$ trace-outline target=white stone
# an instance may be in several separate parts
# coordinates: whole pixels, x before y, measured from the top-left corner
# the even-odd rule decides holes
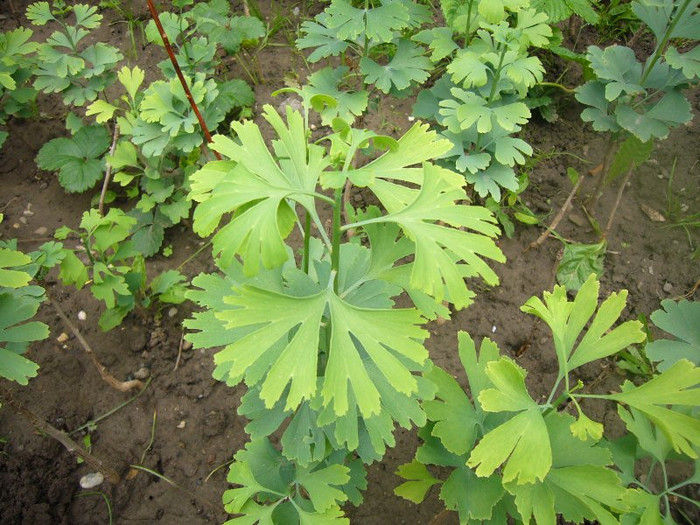
[[[82,477],[79,482],[80,486],[84,489],[91,489],[96,487],[100,485],[104,482],[104,476],[98,472],[90,473]]]

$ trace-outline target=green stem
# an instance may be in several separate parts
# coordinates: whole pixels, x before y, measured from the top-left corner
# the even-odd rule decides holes
[[[491,88],[489,95],[487,99],[487,105],[489,108],[496,94],[498,84],[500,80],[504,58],[507,51],[507,46],[501,45],[502,48],[500,53],[498,65],[494,74],[493,82]],[[476,152],[480,151],[480,143],[482,135],[478,133],[477,138],[475,145],[475,150]]]
[[[471,41],[471,22],[472,6],[473,8],[474,1],[470,1],[468,7],[466,27],[466,36],[465,45],[468,47]]]
[[[671,512],[669,499],[668,495],[665,491],[662,496],[664,503],[667,517],[670,516],[670,512]],[[664,462],[660,462],[664,483],[664,487],[668,487],[668,477],[666,467]]]
[[[304,273],[309,274],[309,261],[310,239],[311,216],[307,209],[305,214],[304,235],[304,240],[303,255],[302,266]]]
[[[543,87],[552,87],[557,88],[567,93],[575,93],[575,89],[572,89],[565,86],[557,82],[539,82],[535,85]]]
[[[649,66],[645,69],[641,78],[640,83],[643,86],[649,75],[660,58],[666,47],[676,26],[690,3],[690,0],[685,0],[673,17],[671,23],[667,28],[663,38],[656,48]]]
[[[334,291],[338,293],[338,275],[340,260],[341,219],[342,201],[343,191],[341,187],[335,190],[335,202],[333,212],[332,248],[331,255],[331,259],[332,269],[335,273],[334,282]]]
[[[675,492],[668,492],[671,494],[676,497],[694,505],[700,508],[700,502],[699,502],[681,494],[679,494]]]

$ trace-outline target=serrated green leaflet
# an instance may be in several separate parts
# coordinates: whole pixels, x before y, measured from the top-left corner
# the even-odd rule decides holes
[[[483,419],[478,416],[466,394],[453,377],[438,367],[434,367],[424,376],[438,386],[438,391],[435,400],[424,401],[423,407],[429,420],[434,421],[432,435],[440,439],[445,448],[456,455],[464,455],[472,448],[476,439],[477,427],[483,423]]]
[[[693,458],[699,457],[693,448],[700,446],[700,420],[666,407],[666,405],[681,405],[695,407],[700,406],[700,369],[687,360],[680,360],[660,375],[636,388],[627,382],[621,393],[613,394],[605,397],[628,405],[636,409],[643,414],[662,430],[675,450]]]
[[[461,186],[456,186],[450,172],[437,167],[425,164],[423,182],[419,194],[405,208],[376,219],[377,222],[395,222],[414,243],[416,256],[411,275],[411,286],[439,300],[443,299],[447,293],[450,301],[458,308],[466,306],[470,300],[465,282],[455,261],[464,261],[474,275],[478,275],[490,284],[497,284],[498,278],[480,257],[486,257],[500,262],[504,261],[503,255],[490,238],[498,232],[488,209],[472,206],[456,205],[455,201],[464,197]],[[477,233],[455,229],[461,227],[472,229]],[[442,221],[452,227],[438,225],[434,221]]]
[[[664,371],[681,359],[686,359],[700,367],[700,303],[683,300],[678,302],[668,299],[661,302],[661,309],[657,310],[651,314],[651,319],[656,326],[674,336],[676,339],[657,339],[647,344],[646,349],[647,356],[654,361],[659,361],[657,367],[660,371]]]
[[[26,350],[29,343],[44,339],[50,335],[46,324],[36,321],[28,321],[35,316],[43,299],[44,290],[37,286],[24,286],[16,289],[0,288],[0,376],[23,385],[27,384],[29,378],[36,376],[39,366],[22,355]]]
[[[362,361],[364,354],[370,358],[393,387],[407,396],[416,391],[417,385],[410,372],[397,357],[401,356],[421,365],[427,357],[427,353],[420,343],[428,333],[418,327],[423,320],[415,310],[386,310],[357,308],[345,302],[329,289],[309,297],[294,297],[245,286],[226,301],[235,309],[216,315],[231,329],[254,326],[254,331],[231,344],[214,357],[217,364],[227,363],[240,375],[248,374],[247,370],[259,361],[268,362],[271,367],[262,384],[261,397],[269,408],[274,405],[287,384],[291,382],[286,408],[295,409],[303,399],[309,399],[316,394],[317,351],[323,313],[329,308],[331,328],[330,344],[325,375],[321,389],[324,405],[330,405],[339,417],[346,413],[352,398],[365,417],[381,412],[380,396]],[[289,337],[288,343],[279,350],[275,344],[283,336]],[[377,324],[377,319],[382,321],[382,330]],[[390,331],[389,327],[396,327],[397,332]]]
[[[101,126],[87,126],[82,128],[71,138],[57,138],[46,143],[40,150],[36,159],[38,165],[41,169],[59,172],[59,182],[69,192],[82,192],[93,187],[103,177],[104,167],[104,161],[102,157],[109,147],[110,138],[106,129]]]
[[[22,252],[5,248],[0,248],[0,287],[16,288],[20,288],[27,285],[32,278],[30,274],[24,271],[11,269],[11,268],[26,265],[31,262],[31,258]]]
[[[381,65],[370,58],[363,57],[360,62],[360,68],[365,77],[365,84],[375,84],[383,93],[388,93],[393,89],[400,91],[408,88],[414,83],[419,84],[428,79],[432,65],[429,59],[423,55],[423,50],[408,40],[400,39],[395,55],[386,65]]]
[[[431,487],[440,481],[434,478],[423,464],[415,460],[410,463],[399,466],[396,475],[404,479],[409,480],[394,489],[394,493],[417,504],[423,501],[427,492]]]
[[[278,162],[266,146],[258,127],[251,122],[232,124],[241,144],[222,136],[216,136],[212,147],[235,162],[211,163],[192,175],[191,199],[200,202],[194,213],[194,230],[201,235],[208,235],[215,229],[224,214],[239,209],[232,221],[213,237],[214,254],[220,254],[223,266],[228,266],[237,254],[243,255],[246,273],[251,276],[258,272],[260,262],[266,269],[281,265],[288,257],[284,241],[294,223],[296,215],[286,199],[292,199],[304,206],[320,225],[312,198],[321,172],[328,164],[321,147],[307,144],[302,116],[297,112],[288,110],[288,128],[271,106],[266,106],[264,116],[276,130],[279,139],[273,143],[274,150],[283,160]]]
[[[560,368],[560,376],[563,377],[576,367],[614,354],[631,344],[643,341],[645,336],[638,321],[628,321],[610,331],[625,306],[627,295],[626,291],[611,294],[601,305],[586,333],[574,350],[574,346],[585,326],[592,317],[598,305],[599,283],[592,274],[581,287],[573,302],[568,301],[565,288],[557,285],[552,292],[543,293],[544,302],[536,297],[530,298],[520,310],[536,315],[542,319],[549,325],[552,332]]]
[[[487,433],[471,452],[467,465],[475,469],[476,474],[480,476],[490,476],[501,464],[505,463],[503,470],[503,482],[515,481],[519,484],[533,483],[537,480],[542,480],[548,473],[552,463],[552,454],[547,429],[539,407],[528,393],[524,384],[525,372],[513,362],[505,357],[487,364],[485,371],[487,376],[495,387],[482,390],[477,397],[482,409],[489,412],[521,412],[511,419]]]

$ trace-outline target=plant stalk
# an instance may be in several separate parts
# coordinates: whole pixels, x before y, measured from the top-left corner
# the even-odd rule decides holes
[[[341,216],[343,197],[343,192],[342,188],[337,188],[335,191],[335,202],[333,212],[332,239],[332,246],[331,259],[332,269],[335,273],[333,286],[336,293],[338,292],[338,279],[340,256],[341,223]]]
[[[158,13],[152,0],[147,0],[149,9],[162,39],[167,52],[177,75],[182,85],[187,98],[199,122],[206,140],[208,143],[212,143],[213,139],[194,99],[188,85],[175,56],[170,42],[160,21]],[[216,151],[213,152],[218,160],[223,160],[220,154]]]
[[[608,221],[604,230],[601,236],[602,240],[603,239],[607,238],[609,232],[613,224],[615,216],[623,195],[626,186],[631,177],[634,170],[631,167],[628,171],[618,190],[615,202],[610,214]]]
[[[105,175],[99,201],[98,210],[100,215],[104,216],[104,202],[106,194],[110,181],[112,173],[112,166],[108,164]],[[113,156],[115,152],[117,141],[119,134],[119,126],[115,123],[113,134],[112,143],[109,151],[109,155]]]

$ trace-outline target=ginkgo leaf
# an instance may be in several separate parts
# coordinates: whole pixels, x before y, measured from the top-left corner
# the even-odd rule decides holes
[[[648,142],[653,138],[666,139],[672,127],[680,125],[690,121],[693,115],[690,104],[680,90],[674,89],[665,93],[663,97],[646,111],[640,112],[633,107],[625,104],[619,104],[614,112],[620,126],[634,135],[643,142]]]
[[[426,29],[421,31],[412,37],[412,40],[429,46],[431,53],[430,59],[435,63],[449,56],[460,47],[453,41],[453,32],[450,28],[444,27],[435,27],[437,28]]]
[[[394,489],[394,493],[417,504],[421,503],[424,499],[427,492],[431,487],[440,481],[433,477],[424,465],[414,459],[411,463],[400,465],[395,474],[407,481]]]
[[[664,55],[667,62],[671,67],[682,70],[684,76],[691,80],[696,77],[700,76],[700,46],[696,46],[691,50],[684,53],[679,53],[676,47],[670,46]]]
[[[515,496],[515,503],[524,522],[529,522],[532,515],[538,524],[556,524],[556,515],[560,513],[567,519],[579,523],[585,518],[590,520],[597,519],[602,523],[618,523],[610,520],[613,515],[609,509],[618,509],[623,505],[622,500],[626,492],[616,472],[607,467],[612,464],[612,456],[609,450],[592,440],[581,440],[573,436],[569,430],[574,418],[567,414],[554,412],[549,414],[545,419],[552,450],[552,468],[544,479],[533,484],[504,483],[506,490]],[[595,479],[600,479],[600,487],[589,486]]]
[[[422,320],[417,311],[411,309],[395,310],[357,308],[345,302],[329,289],[312,296],[296,297],[244,286],[226,300],[234,308],[216,314],[218,318],[226,322],[227,330],[249,326],[254,329],[214,356],[218,365],[228,363],[238,377],[245,376],[249,385],[256,383],[262,378],[252,378],[250,370],[256,363],[268,363],[262,370],[270,369],[263,380],[260,396],[270,408],[279,399],[287,384],[292,383],[285,408],[294,409],[303,400],[313,397],[318,389],[316,380],[318,343],[324,311],[329,308],[331,325],[330,344],[325,374],[321,387],[324,405],[333,407],[334,413],[341,416],[347,413],[351,399],[358,407],[364,417],[381,412],[381,398],[363,362],[363,355],[367,355],[378,368],[392,387],[406,396],[417,391],[417,383],[406,366],[399,360],[399,356],[420,365],[426,361],[427,353],[420,343],[428,333],[418,327]],[[281,346],[275,344],[285,334],[289,338],[287,343]]]
[[[468,397],[453,377],[440,368],[434,367],[424,376],[438,386],[438,391],[435,400],[424,401],[423,407],[429,420],[435,422],[432,431],[432,435],[440,439],[445,448],[451,452],[458,455],[466,454],[472,447],[476,439],[476,429],[483,421],[477,414]]]
[[[552,331],[561,376],[582,365],[614,354],[632,344],[642,342],[646,337],[638,321],[628,321],[609,331],[620,315],[625,306],[627,294],[625,290],[619,293],[613,293],[598,307],[598,299],[599,283],[592,274],[578,292],[573,302],[568,301],[566,290],[563,286],[556,286],[553,292],[543,292],[544,302],[537,297],[532,297],[521,307],[522,311],[536,315],[545,321]],[[598,310],[586,333],[574,351],[574,346],[584,328],[597,309]]]
[[[465,50],[460,50],[448,66],[447,70],[452,76],[454,83],[462,83],[463,87],[467,88],[483,86],[487,84],[489,69],[478,54],[467,49]]]
[[[416,198],[402,209],[376,219],[376,222],[395,222],[415,244],[415,259],[411,275],[411,286],[424,292],[438,300],[442,300],[446,290],[452,303],[458,308],[466,306],[470,301],[466,284],[455,262],[462,262],[468,265],[474,273],[490,284],[498,283],[498,277],[480,257],[485,257],[500,262],[504,261],[503,255],[491,239],[498,231],[491,213],[483,207],[456,205],[455,201],[463,199],[464,191],[460,185],[455,185],[454,173],[426,164],[424,168],[423,184]],[[468,228],[474,232],[463,231],[457,228]],[[442,226],[436,222],[441,221],[450,226]]]
[[[501,187],[516,192],[519,186],[518,179],[512,167],[504,165],[494,162],[484,170],[466,174],[465,178],[468,183],[473,185],[474,189],[480,197],[485,198],[490,195],[498,202],[500,202],[501,196]],[[490,159],[490,155],[484,153]]]
[[[32,259],[24,253],[6,248],[0,248],[0,287],[15,288],[20,288],[27,285],[33,277],[26,271],[12,269],[12,268],[26,265],[32,262]]]
[[[325,11],[321,22],[328,28],[334,30],[338,39],[355,41],[362,35],[371,40],[378,42],[389,42],[393,39],[395,31],[408,27],[410,23],[410,13],[407,7],[400,2],[386,2],[381,5],[367,9],[355,8],[347,0],[333,0],[330,5]]]
[[[588,48],[587,58],[598,79],[605,81],[605,99],[613,102],[623,94],[632,95],[642,93],[645,89],[639,84],[642,73],[642,66],[637,60],[633,50],[624,46],[613,45],[602,50],[595,45]]]
[[[44,290],[37,286],[24,286],[16,289],[8,288],[0,288],[0,376],[23,385],[27,384],[29,378],[36,376],[39,366],[22,355],[26,350],[29,343],[45,339],[49,334],[47,325],[37,321],[30,321],[36,314],[40,305],[44,298]]]
[[[337,34],[335,29],[325,27],[324,25],[310,21],[304,21],[301,26],[301,31],[305,35],[296,40],[296,47],[301,50],[311,48],[317,48],[307,57],[309,62],[314,63],[324,58],[340,55],[349,47],[349,43],[337,38]]]
[[[675,450],[692,458],[699,457],[694,448],[700,447],[700,420],[667,407],[667,405],[679,405],[695,407],[700,406],[700,369],[687,360],[680,360],[664,372],[638,387],[633,386],[627,381],[623,386],[621,393],[613,394],[605,397],[628,405],[636,409],[643,414],[662,430]]]
[[[483,389],[477,397],[483,410],[491,412],[520,412],[516,416],[487,433],[472,451],[467,462],[479,476],[489,476],[501,465],[505,463],[503,470],[503,482],[507,483],[514,480],[519,484],[533,483],[544,478],[552,466],[552,452],[547,428],[539,406],[530,396],[524,384],[525,371],[508,358],[502,358],[487,364],[485,371],[495,388]]]
[[[322,513],[334,506],[347,501],[348,497],[343,491],[337,488],[345,484],[350,480],[349,474],[349,468],[343,465],[336,464],[314,470],[302,467],[297,467],[296,472],[296,481],[305,488],[314,507],[317,512]]]
[[[360,68],[365,77],[365,83],[374,84],[385,93],[389,93],[393,88],[399,91],[409,88],[413,83],[420,84],[428,79],[432,65],[431,61],[423,55],[423,50],[406,39],[400,39],[395,54],[386,65],[380,65],[371,58],[363,57],[360,61]]]
[[[519,414],[487,433],[472,451],[467,462],[468,466],[474,468],[477,475],[482,477],[491,475],[500,466],[506,462],[503,472],[503,479],[504,483],[514,480],[519,484],[533,483],[539,479],[544,479],[551,467],[551,450],[546,427],[538,408],[532,408]]]
[[[364,112],[368,103],[368,93],[364,91],[342,91],[338,88],[350,69],[345,66],[335,68],[328,67],[317,71],[308,77],[307,84],[304,88],[311,96],[320,95],[329,95],[338,103],[333,107],[327,106],[321,111],[322,123],[329,126],[335,117],[350,123]]]
[[[674,336],[676,339],[657,339],[646,344],[646,351],[648,358],[654,361],[659,361],[657,367],[660,371],[664,371],[681,359],[686,359],[693,362],[696,366],[700,366],[700,303],[683,300],[677,302],[667,299],[661,302],[661,309],[657,310],[650,315],[651,319],[656,326]]]
[[[583,85],[576,88],[575,98],[580,102],[591,107],[585,109],[581,114],[581,119],[585,122],[592,122],[593,129],[597,131],[609,131],[618,132],[621,128],[611,110],[612,106],[609,101],[605,98],[605,87],[600,81],[596,80],[587,82]]]
[[[274,150],[285,158],[279,163],[268,149],[257,125],[251,122],[233,122],[240,144],[220,135],[215,136],[212,147],[235,162],[211,162],[191,176],[192,183],[191,198],[199,203],[194,212],[194,230],[201,235],[208,235],[215,229],[224,214],[239,210],[231,221],[213,237],[213,252],[220,255],[223,266],[228,266],[237,254],[242,256],[247,274],[254,275],[259,269],[259,265],[269,268],[281,265],[288,257],[284,241],[294,224],[296,214],[286,199],[293,199],[301,204],[316,218],[316,223],[321,224],[310,196],[314,191],[321,172],[329,164],[321,147],[307,144],[303,118],[298,112],[289,109],[287,114],[288,128],[272,106],[266,106],[263,116],[274,127],[279,139],[273,142]]]

